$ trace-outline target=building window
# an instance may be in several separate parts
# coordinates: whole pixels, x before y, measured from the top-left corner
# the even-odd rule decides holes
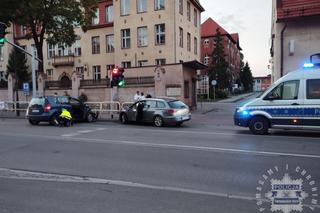
[[[46,71],[47,79],[50,81],[54,80],[53,79],[53,69],[47,69]]]
[[[184,98],[189,98],[190,93],[189,82],[190,81],[184,81]]]
[[[122,63],[122,68],[131,68],[131,61],[125,61],[123,62]]]
[[[114,52],[114,35],[106,35],[106,51],[107,53],[111,53]]]
[[[110,78],[112,77],[107,75],[109,75],[109,72],[111,76],[111,72],[115,67],[115,65],[113,64],[108,64],[110,65],[106,65],[107,74],[106,78]]]
[[[188,21],[191,21],[191,7],[190,2],[187,2],[187,15]]]
[[[187,33],[187,50],[190,51],[191,51],[191,34],[189,33]]]
[[[137,29],[138,37],[138,47],[143,47],[148,45],[147,27],[140,27]]]
[[[92,37],[92,54],[100,54],[100,41],[99,36],[95,36],[97,37]]]
[[[109,23],[113,22],[113,5],[110,5],[106,7],[106,12],[105,10],[106,16],[106,22]]]
[[[130,1],[131,0],[121,0],[120,5],[120,14],[121,16],[128,15],[129,15]]]
[[[194,54],[198,54],[198,40],[195,36],[194,39]]]
[[[182,47],[183,47],[183,30],[180,26],[179,28],[179,46]]]
[[[81,45],[80,40],[76,40],[74,47],[75,52],[74,50],[75,57],[76,56],[81,56],[82,52],[81,49]]]
[[[204,41],[204,45],[207,46],[209,45],[209,39],[205,39]]]
[[[182,16],[183,14],[183,0],[179,0],[179,12]]]
[[[210,58],[207,54],[206,54],[204,58],[204,64],[207,65],[209,64]]]
[[[147,10],[147,0],[137,0],[137,12],[140,13],[148,11]]]
[[[161,45],[165,44],[165,24],[158,24],[160,25],[155,25],[156,42],[156,45]]]
[[[125,29],[121,30],[121,47],[124,48],[130,48],[130,29]]]
[[[96,8],[95,13],[94,11],[94,16],[92,18],[92,25],[98,25],[99,23],[99,8]]]
[[[165,8],[165,0],[155,0],[155,10],[164,10]]]
[[[2,44],[1,46],[0,44],[0,61],[3,61],[4,59],[4,50],[2,49],[4,49]]]
[[[312,80],[307,80],[307,99],[320,99],[320,79],[310,79]]]
[[[161,65],[165,65],[166,63],[166,59],[157,59],[155,60],[156,64],[156,65],[161,66]]]
[[[84,67],[76,67],[76,73],[81,76],[82,81],[84,78]]]
[[[139,68],[140,67],[147,66],[148,64],[148,60],[139,60],[138,63]]]
[[[97,65],[92,67],[93,69],[93,79],[96,80],[100,80],[101,78],[101,69],[100,65]]]
[[[200,81],[197,81],[197,94],[202,95],[208,95],[209,91],[209,77],[205,75],[201,75],[203,76],[200,76]]]
[[[194,9],[194,26],[197,27],[198,25],[198,16],[197,9]]]

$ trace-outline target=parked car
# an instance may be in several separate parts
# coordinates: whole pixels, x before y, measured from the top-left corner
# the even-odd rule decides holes
[[[82,121],[93,122],[97,120],[98,114],[93,112],[89,106],[82,102],[77,99],[71,97],[65,96],[48,96],[44,97],[32,98],[27,110],[26,116],[28,120],[31,125],[37,125],[41,122],[48,122],[52,124],[55,124],[60,112],[62,108],[64,108],[71,112],[74,121]]]
[[[147,99],[135,102],[135,103],[128,107],[123,108],[120,113],[119,118],[121,123],[125,124],[129,122],[134,122],[153,123],[155,126],[160,127],[166,124],[171,125],[173,124],[179,126],[184,122],[191,119],[191,114],[188,106],[179,100],[167,98],[147,98]],[[139,116],[138,111],[141,106],[141,116]]]

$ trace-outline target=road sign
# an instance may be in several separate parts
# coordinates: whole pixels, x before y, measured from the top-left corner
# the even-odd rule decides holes
[[[29,95],[30,88],[29,87],[29,83],[28,82],[24,82],[23,85],[23,91],[25,95]]]
[[[217,81],[216,80],[212,80],[211,83],[212,86],[216,86],[217,85]]]

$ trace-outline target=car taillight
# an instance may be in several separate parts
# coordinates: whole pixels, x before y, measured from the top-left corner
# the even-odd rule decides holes
[[[51,110],[51,105],[49,104],[44,107],[44,112],[47,113]]]
[[[167,114],[172,115],[173,115],[178,111],[175,109],[168,109],[167,112]]]

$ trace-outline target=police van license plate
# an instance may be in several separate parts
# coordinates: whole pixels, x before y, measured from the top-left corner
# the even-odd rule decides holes
[[[40,111],[37,109],[33,109],[32,112],[37,113]]]

